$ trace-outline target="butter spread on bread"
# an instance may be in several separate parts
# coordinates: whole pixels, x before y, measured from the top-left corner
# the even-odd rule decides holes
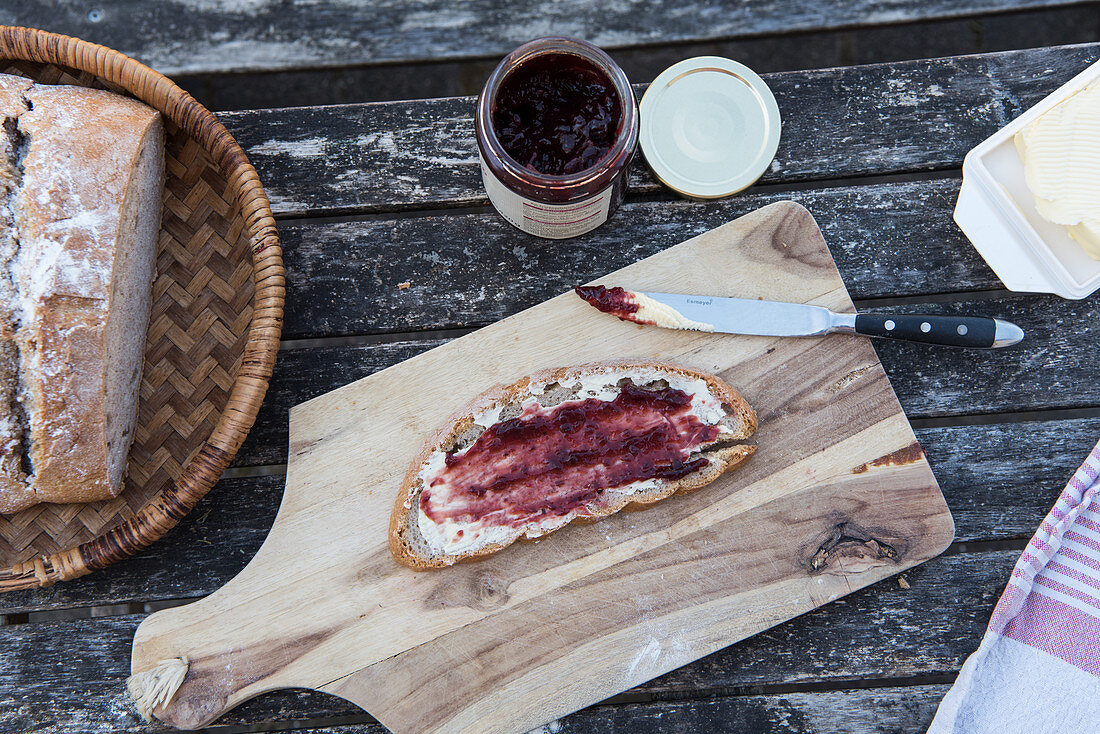
[[[35,84],[21,77],[0,74],[0,109],[4,127],[0,140],[0,446],[0,512],[11,513],[40,502],[85,502],[108,499],[120,491],[134,429],[160,221],[164,163],[164,132],[159,113],[140,102],[105,91],[73,86]]]
[[[396,560],[415,569],[440,568],[493,553],[520,539],[538,538],[575,520],[592,521],[631,506],[647,506],[675,493],[704,486],[750,457],[757,447],[738,443],[756,431],[756,415],[737,391],[714,376],[673,365],[650,362],[617,362],[586,365],[542,372],[481,395],[429,441],[409,471],[396,502],[390,524],[390,549]]]

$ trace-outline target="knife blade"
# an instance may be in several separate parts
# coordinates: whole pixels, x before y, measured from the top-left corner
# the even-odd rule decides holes
[[[616,287],[588,286],[575,289],[578,295],[595,307],[625,320],[671,328],[766,336],[818,336],[835,332],[960,347],[993,348],[1009,346],[1021,342],[1024,331],[1011,322],[984,316],[947,316],[934,314],[884,313],[837,313],[823,307],[801,304],[750,299],[650,292],[635,292]]]

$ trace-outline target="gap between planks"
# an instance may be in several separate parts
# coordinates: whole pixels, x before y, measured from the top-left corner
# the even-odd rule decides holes
[[[385,207],[362,207],[350,206],[325,209],[323,214],[312,215],[307,211],[290,211],[272,214],[275,220],[288,225],[301,224],[332,224],[363,221],[385,221],[437,216],[459,216],[491,213],[495,211],[484,194],[475,202],[457,202],[452,205],[435,203],[428,208],[414,204],[395,203]],[[758,183],[728,198],[744,195],[778,193],[937,180],[961,178],[961,169],[955,166],[897,173],[858,175],[773,183]],[[668,189],[662,188],[656,191],[628,191],[622,203],[674,203],[686,200]]]
[[[418,331],[386,331],[325,337],[312,337],[285,339],[280,342],[280,350],[290,350],[346,346],[365,346],[406,342],[449,340],[465,336],[496,321],[484,321],[461,327],[429,329]],[[958,290],[901,297],[886,297],[853,299],[856,310],[863,310],[902,306],[918,306],[935,303],[946,304],[958,301],[989,301],[1025,298],[1032,294],[1023,294],[1000,289],[996,290]]]
[[[1059,408],[929,417],[912,417],[908,419],[914,428],[937,428],[995,424],[1071,420],[1085,418],[1100,418],[1100,405],[1080,408]],[[338,346],[362,346],[406,342],[446,340],[457,338],[476,331],[477,327],[418,332],[404,332],[308,339],[284,340],[280,346],[281,350],[309,349]],[[1014,295],[1006,291],[961,292],[891,299],[862,299],[854,302],[859,310],[867,306],[882,307],[936,303],[949,303],[959,300],[993,300]],[[261,465],[229,469],[240,474],[227,473],[223,476],[255,476]]]
[[[280,341],[280,351],[345,346],[364,346],[404,342],[450,340],[466,335],[490,323],[486,322],[472,327],[462,327],[439,329],[429,329],[413,332],[384,332],[368,334],[358,334],[328,337],[289,339]]]
[[[184,597],[147,602],[132,602],[104,605],[77,606],[45,611],[0,614],[0,627],[34,623],[68,621],[84,619],[98,619],[138,614],[147,615],[159,610],[181,606],[197,601],[205,597]]]

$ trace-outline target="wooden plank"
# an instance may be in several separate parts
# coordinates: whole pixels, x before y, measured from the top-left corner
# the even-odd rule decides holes
[[[564,243],[537,239],[515,229],[494,213],[455,213],[413,218],[371,219],[339,223],[294,223],[281,226],[288,286],[284,339],[474,327],[488,324],[669,247],[775,201],[794,200],[809,209],[817,219],[850,294],[855,300],[1003,288],[951,218],[960,180],[948,179],[750,194],[713,202],[640,202],[624,205],[612,220],[591,235]]]
[[[919,428],[915,430],[948,501],[956,526],[956,540],[964,542],[1017,539],[1021,542],[1031,537],[1056,501],[1064,487],[1095,445],[1100,433],[1100,417],[1068,420],[1039,420],[1022,422],[930,428]]]
[[[1020,540],[1030,537],[1100,433],[1100,418],[915,429],[954,516],[958,542]],[[222,481],[169,535],[144,552],[88,577],[47,588],[0,595],[0,614],[6,614],[128,602],[200,597],[212,592],[238,573],[254,554],[273,522],[285,482],[283,475]]]
[[[898,311],[939,314],[974,314],[998,317],[1018,324],[1027,335],[1022,343],[1013,348],[982,351],[949,349],[931,351],[921,345],[878,339],[874,345],[909,418],[955,416],[1036,410],[1085,408],[1100,405],[1100,380],[1096,379],[1098,367],[1083,357],[1100,336],[1100,301],[1067,301],[1055,296],[1015,296],[896,307]],[[883,311],[877,307],[865,310]]]
[[[670,732],[691,732],[701,734],[726,734],[730,732],[767,732],[771,734],[861,734],[871,731],[881,734],[906,734],[927,729],[949,685],[931,684],[856,690],[749,695],[704,700],[657,702],[591,707],[534,730],[533,734],[603,734],[607,732],[635,732],[639,734],[666,734]],[[386,730],[373,722],[308,730],[308,734],[380,734]]]
[[[696,41],[960,17],[1072,4],[1074,0],[882,0],[797,2],[698,0],[688,5],[667,0],[656,0],[640,6],[631,3],[594,5],[584,0],[560,0],[535,6],[487,0],[473,0],[459,6],[435,0],[410,5],[399,0],[384,0],[366,5],[333,1],[306,3],[251,2],[243,5],[187,0],[150,4],[135,0],[104,0],[94,5],[24,0],[6,5],[0,15],[3,24],[32,26],[79,37],[118,49],[167,74],[224,72],[405,62],[429,59],[463,59],[501,55],[525,40],[550,34],[580,37],[610,48],[655,43]]]
[[[909,419],[1036,410],[1086,408],[1100,405],[1100,390],[1093,363],[1080,358],[1100,336],[1099,306],[1095,300],[1067,301],[1054,296],[1009,296],[990,298],[959,298],[948,303],[919,303],[894,307],[897,311],[989,315],[1017,322],[1028,335],[1020,345],[1007,349],[984,351],[957,350],[879,340],[873,342]],[[286,455],[288,411],[290,407],[445,343],[441,339],[286,350],[280,354],[268,395],[250,434],[235,461],[240,465],[283,463]]]
[[[1018,552],[998,551],[940,557],[906,573],[908,590],[890,578],[635,688],[630,695],[651,696],[715,695],[782,685],[823,684],[841,687],[853,681],[952,675],[978,644],[995,601],[999,596]],[[0,731],[48,730],[60,734],[106,731],[147,732],[167,729],[143,725],[129,707],[122,686],[129,669],[129,647],[140,615],[74,621],[24,624],[0,628]],[[227,714],[218,725],[246,725],[355,715],[359,710],[338,698],[297,691],[266,694]],[[64,666],[64,677],[55,673]]]
[[[703,54],[736,59],[759,73],[828,68],[1019,49],[1029,49],[1100,41],[1094,5],[1034,9],[972,18],[937,19],[894,25],[799,32],[796,36],[759,36],[714,41],[638,46],[613,49],[613,57],[631,80],[646,83],[676,61]],[[314,106],[476,95],[500,57],[460,61],[426,61],[413,64],[369,65],[335,69],[302,69],[223,74],[173,75],[173,80],[212,111]]]
[[[785,130],[775,159],[762,184],[957,168],[968,150],[1099,57],[1100,44],[1095,44],[764,75],[780,105]],[[366,212],[485,204],[472,128],[472,97],[420,101],[223,113],[219,115],[255,164],[277,215]],[[634,192],[660,191],[639,157],[630,182]]]

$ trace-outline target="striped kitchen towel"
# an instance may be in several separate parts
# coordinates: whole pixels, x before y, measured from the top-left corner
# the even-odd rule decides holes
[[[1100,502],[1095,499],[1100,473],[1100,442],[1068,484],[1020,558],[997,605],[980,646],[965,662],[955,683],[941,703],[928,734],[1004,734],[1050,732],[1062,734],[1097,734],[1100,730]]]

